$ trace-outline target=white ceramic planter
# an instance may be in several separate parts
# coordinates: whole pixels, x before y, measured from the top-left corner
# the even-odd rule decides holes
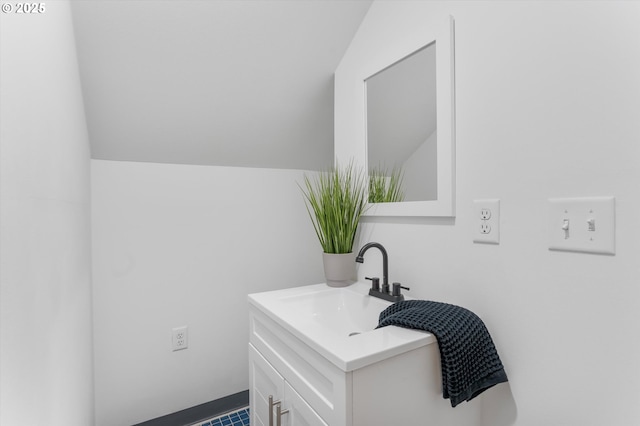
[[[327,285],[334,287],[344,287],[353,284],[356,280],[356,265],[355,261],[356,255],[353,251],[352,253],[340,254],[335,254],[323,253],[323,260],[325,277]]]

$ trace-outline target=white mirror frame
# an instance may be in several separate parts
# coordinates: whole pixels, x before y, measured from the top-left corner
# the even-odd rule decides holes
[[[364,170],[368,170],[368,158],[366,134],[366,79],[376,74],[435,41],[436,45],[437,141],[437,200],[370,204],[365,216],[455,217],[455,97],[454,74],[454,18],[450,16],[444,21],[436,25],[431,35],[419,40],[413,40],[410,45],[404,46],[400,55],[384,58],[369,67],[363,68],[361,77],[362,89],[362,98],[365,114],[364,121],[365,125],[364,136],[360,152],[364,152],[365,156],[363,160]],[[385,66],[380,66],[381,61]]]

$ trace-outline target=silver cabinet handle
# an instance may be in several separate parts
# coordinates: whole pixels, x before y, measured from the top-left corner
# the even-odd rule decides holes
[[[269,422],[268,426],[281,426],[281,419],[282,415],[288,413],[290,410],[282,410],[281,406],[282,402],[273,400],[273,395],[269,395],[268,399],[269,407]],[[277,410],[276,413],[276,425],[273,424],[273,409],[275,406]]]
[[[269,407],[269,417],[268,415],[269,421],[268,426],[274,426],[273,421],[273,405],[274,407],[273,395],[269,395],[268,399]]]
[[[276,422],[276,426],[281,426],[281,419],[282,415],[287,413],[289,412],[288,408],[287,410],[282,410],[281,403],[279,400],[277,403]]]

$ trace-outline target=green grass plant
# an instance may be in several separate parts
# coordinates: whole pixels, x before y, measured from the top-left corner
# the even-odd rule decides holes
[[[403,181],[403,173],[401,169],[396,167],[393,168],[390,174],[384,169],[378,167],[376,168],[372,168],[369,173],[369,189],[368,202],[373,203],[398,202],[404,201],[404,193],[402,189]]]
[[[366,196],[366,180],[364,174],[356,169],[352,161],[346,166],[342,167],[338,165],[327,171],[321,172],[312,179],[305,174],[304,179],[304,186],[301,186],[305,199],[305,204],[320,243],[325,253],[338,254],[352,252],[360,219],[367,207]]]

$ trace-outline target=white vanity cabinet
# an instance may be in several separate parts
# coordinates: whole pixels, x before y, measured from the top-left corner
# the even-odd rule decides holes
[[[277,408],[273,408],[273,423],[269,424],[269,395],[276,401],[281,401],[281,411],[286,412],[282,417],[282,426],[302,426],[307,425],[316,426],[348,424],[344,418],[348,384],[347,375],[334,366],[281,327],[276,322],[259,312],[252,311],[250,315],[250,327],[251,331],[249,344],[251,424],[262,426],[276,426],[276,416]]]
[[[281,412],[281,426],[347,426],[436,425],[446,424],[472,426],[477,425],[478,409],[473,405],[452,409],[448,401],[442,398],[440,360],[437,342],[431,334],[397,327],[387,327],[375,330],[376,318],[357,334],[349,336],[358,321],[348,324],[350,316],[359,315],[358,309],[367,309],[368,304],[382,302],[369,299],[366,286],[353,285],[348,289],[329,289],[325,284],[250,295],[250,332],[249,345],[251,426],[277,426],[277,411]],[[332,298],[335,292],[337,311],[329,313],[327,298]],[[269,395],[274,399],[270,408]],[[340,320],[332,322],[341,314]]]
[[[249,359],[250,363],[252,407],[251,414],[251,424],[261,426],[278,425],[278,411],[282,419],[281,426],[327,426],[327,424],[273,367],[264,358],[254,347],[250,345]]]

